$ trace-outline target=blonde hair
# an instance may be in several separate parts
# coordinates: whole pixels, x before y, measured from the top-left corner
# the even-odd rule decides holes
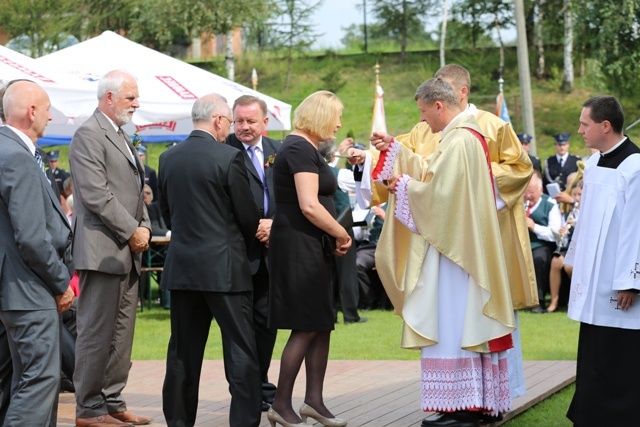
[[[321,140],[333,140],[335,136],[334,131],[342,113],[343,105],[339,98],[331,92],[322,90],[314,93],[308,96],[295,110],[293,124],[294,128],[316,136]]]

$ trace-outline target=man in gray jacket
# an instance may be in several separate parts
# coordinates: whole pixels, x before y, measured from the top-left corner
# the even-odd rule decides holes
[[[0,128],[0,245],[0,328],[5,329],[11,355],[0,354],[2,361],[10,357],[13,367],[13,379],[2,378],[3,382],[13,383],[9,404],[0,411],[6,414],[0,422],[3,426],[48,425],[57,399],[60,377],[60,318],[58,313],[67,310],[73,302],[74,296],[69,284],[72,267],[70,254],[71,230],[60,204],[45,175],[41,157],[35,152],[35,144],[51,118],[49,97],[43,89],[33,82],[19,81],[8,88],[4,96],[4,110],[7,126]]]

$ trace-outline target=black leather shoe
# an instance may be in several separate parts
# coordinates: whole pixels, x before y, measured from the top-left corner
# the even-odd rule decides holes
[[[499,414],[495,416],[488,414],[481,414],[480,417],[480,422],[483,423],[490,424],[502,421],[504,417],[502,413],[499,413]]]
[[[544,308],[540,306],[538,306],[531,309],[532,314],[533,313],[538,314],[547,314],[547,310]]]
[[[261,411],[263,412],[267,412],[271,406],[270,404],[265,401],[262,401],[261,406]]]
[[[361,317],[357,320],[345,320],[344,323],[346,324],[363,323],[367,322],[369,318]]]
[[[60,392],[67,392],[74,393],[75,391],[74,385],[72,381],[71,381],[67,378],[63,378],[61,379],[60,388]]]
[[[443,413],[435,417],[429,417],[422,420],[421,427],[480,427],[479,419],[479,415],[472,412],[458,411],[451,413]]]

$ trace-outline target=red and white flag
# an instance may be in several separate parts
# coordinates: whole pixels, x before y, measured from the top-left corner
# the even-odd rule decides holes
[[[385,113],[383,97],[384,92],[380,84],[376,84],[376,93],[373,111],[372,126],[372,132],[382,132],[387,133],[387,130]]]

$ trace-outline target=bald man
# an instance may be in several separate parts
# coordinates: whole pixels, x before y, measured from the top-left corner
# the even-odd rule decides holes
[[[60,379],[60,345],[59,338],[60,318],[58,313],[67,310],[73,302],[73,293],[69,286],[70,277],[73,269],[70,256],[71,230],[62,208],[45,175],[41,158],[36,156],[35,143],[44,133],[47,123],[51,118],[49,97],[43,89],[33,82],[21,81],[10,86],[5,93],[3,102],[6,125],[0,129],[0,230],[0,254],[0,326],[6,330],[10,354],[0,354],[1,359],[11,358],[13,369],[12,387],[9,402],[0,412],[7,412],[0,424],[4,426],[48,425],[54,410]]]

